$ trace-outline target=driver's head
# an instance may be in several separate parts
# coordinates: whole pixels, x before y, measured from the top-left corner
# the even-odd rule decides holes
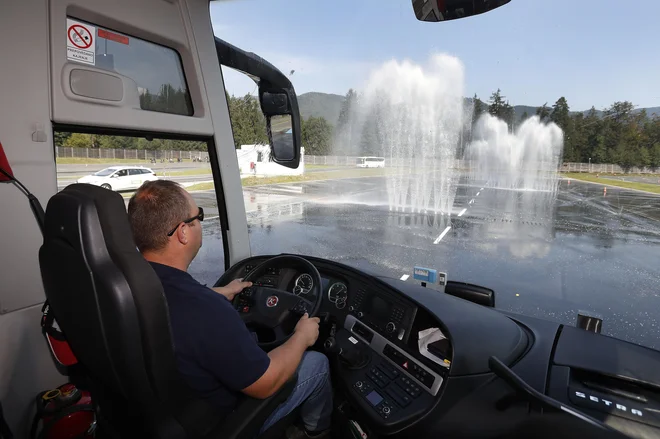
[[[193,198],[178,183],[167,180],[157,180],[144,183],[130,199],[128,207],[128,214],[136,244],[141,253],[148,259],[152,259],[155,255],[159,260],[170,261],[187,268],[194,258],[202,245],[202,233],[199,215],[200,211]]]

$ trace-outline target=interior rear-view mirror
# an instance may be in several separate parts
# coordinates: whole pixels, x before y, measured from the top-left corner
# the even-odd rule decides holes
[[[469,17],[487,12],[504,5],[510,2],[510,0],[412,0],[412,4],[415,15],[419,21],[436,22],[452,20]]]

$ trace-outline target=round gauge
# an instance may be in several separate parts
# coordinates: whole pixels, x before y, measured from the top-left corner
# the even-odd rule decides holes
[[[294,289],[294,294],[299,295],[305,295],[309,293],[313,287],[313,278],[308,273],[302,274],[296,279]]]
[[[338,283],[333,284],[328,291],[328,298],[330,302],[334,303],[337,308],[341,309],[345,307],[348,296],[348,291],[346,285],[340,282],[336,282]]]

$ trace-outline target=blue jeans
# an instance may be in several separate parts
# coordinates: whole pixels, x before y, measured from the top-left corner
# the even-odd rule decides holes
[[[313,351],[304,352],[303,357],[297,369],[298,376],[296,386],[286,401],[281,404],[270,416],[262,426],[261,433],[293,411],[296,407],[301,406],[301,417],[305,427],[309,431],[320,431],[330,428],[332,409],[332,389],[330,380],[329,363],[327,357],[321,353]]]

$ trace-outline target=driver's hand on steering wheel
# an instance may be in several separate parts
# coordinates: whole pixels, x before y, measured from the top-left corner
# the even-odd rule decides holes
[[[223,287],[217,287],[211,288],[216,292],[226,297],[230,301],[232,301],[236,295],[240,293],[243,289],[248,288],[252,286],[252,282],[245,282],[241,279],[235,279],[227,285]]]
[[[309,318],[308,313],[305,313],[300,319],[296,326],[294,330],[294,334],[298,335],[307,347],[311,347],[316,341],[319,335],[319,327],[320,319],[317,317]]]

